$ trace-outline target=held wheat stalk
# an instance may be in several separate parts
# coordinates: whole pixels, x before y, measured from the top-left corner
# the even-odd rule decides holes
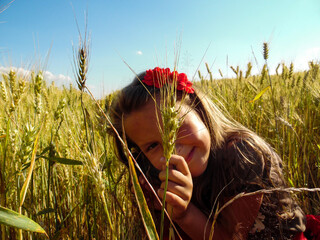
[[[160,103],[160,108],[162,124],[163,128],[161,132],[162,141],[163,145],[164,156],[166,161],[166,177],[164,189],[164,195],[162,201],[161,219],[160,234],[160,239],[163,240],[164,220],[164,211],[166,199],[166,194],[168,185],[169,165],[169,161],[175,149],[175,143],[177,136],[177,131],[180,125],[178,115],[178,111],[175,107],[176,103],[175,84],[170,84],[160,89],[161,96]],[[169,215],[170,213],[170,209],[168,209]]]

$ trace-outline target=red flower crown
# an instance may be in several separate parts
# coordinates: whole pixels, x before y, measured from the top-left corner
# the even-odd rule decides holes
[[[193,83],[189,81],[186,74],[184,73],[180,73],[180,74],[176,71],[171,72],[169,68],[163,68],[155,67],[152,71],[152,69],[147,70],[144,78],[142,82],[149,86],[153,86],[157,88],[161,88],[163,85],[173,83],[171,82],[176,81],[177,85],[177,90],[181,90],[186,92],[187,93],[194,93],[194,90],[192,86]]]

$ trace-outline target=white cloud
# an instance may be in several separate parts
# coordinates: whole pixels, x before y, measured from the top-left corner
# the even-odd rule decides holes
[[[0,66],[0,73],[3,74],[7,73],[11,70],[15,71],[18,75],[22,76],[26,76],[30,75],[31,72],[28,70],[22,68],[12,67],[6,67]]]
[[[314,47],[316,48],[311,48],[306,50],[297,56],[294,62],[296,70],[305,70],[309,69],[309,67],[308,63],[311,61],[316,61],[316,62],[320,60],[320,47]]]
[[[47,83],[51,84],[51,82],[54,82],[56,86],[60,86],[64,85],[68,86],[72,81],[71,77],[63,75],[63,74],[54,75],[54,74],[48,71],[44,71],[43,74],[44,79]],[[0,66],[0,73],[3,74],[7,73],[11,70],[12,70],[16,71],[18,75],[25,77],[28,79],[30,77],[31,71],[23,68],[11,67],[6,67]]]
[[[138,50],[139,51],[136,51],[137,56],[138,55],[142,55],[143,54],[142,51]]]
[[[43,72],[44,78],[48,83],[54,82],[56,86],[60,86],[64,85],[68,86],[72,81],[71,77],[63,75],[63,74],[54,75],[54,74],[48,71]]]

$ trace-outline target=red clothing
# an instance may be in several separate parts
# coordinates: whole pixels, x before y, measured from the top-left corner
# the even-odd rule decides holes
[[[301,232],[295,236],[296,237],[292,240],[320,240],[320,215],[306,215],[306,228],[305,232]]]

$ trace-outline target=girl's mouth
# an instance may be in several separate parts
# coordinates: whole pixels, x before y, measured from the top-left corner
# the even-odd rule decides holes
[[[193,147],[189,153],[185,160],[186,160],[187,163],[189,163],[193,156],[195,151],[195,147]]]

